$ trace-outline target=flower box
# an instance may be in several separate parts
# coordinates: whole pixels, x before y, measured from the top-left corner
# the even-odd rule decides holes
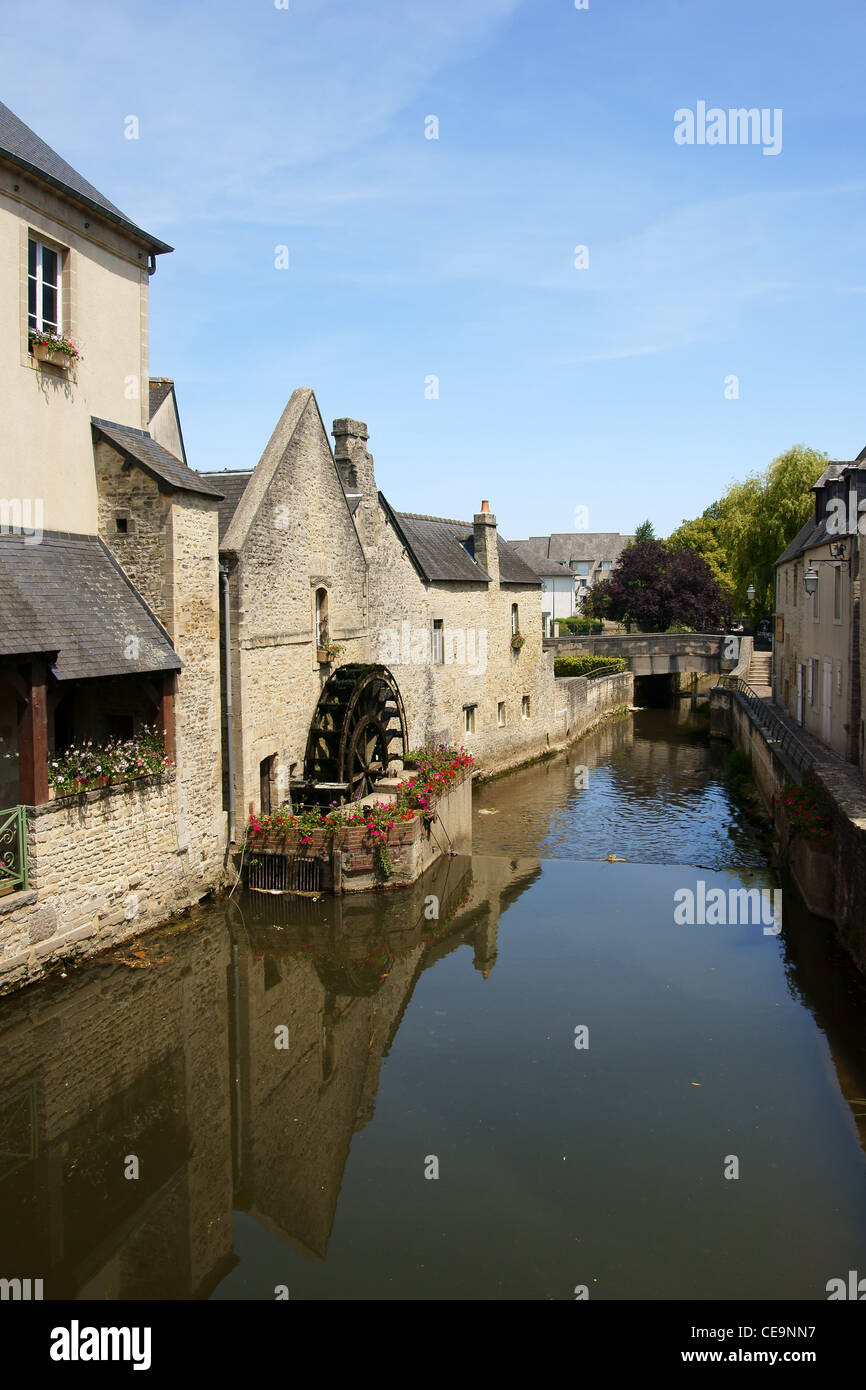
[[[519,652],[525,643],[525,637],[519,633],[514,633],[511,638],[511,648],[515,651]]]
[[[31,346],[31,352],[36,360],[42,362],[65,369],[69,368],[76,359],[69,354],[58,349],[52,348],[46,345],[34,342]]]
[[[316,655],[317,661],[321,664],[330,664],[331,658],[328,653],[324,648],[319,648]]]

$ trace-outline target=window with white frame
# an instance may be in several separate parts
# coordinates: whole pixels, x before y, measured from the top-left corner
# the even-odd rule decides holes
[[[511,631],[513,636],[518,635],[519,631],[519,612],[517,603],[513,603],[511,606]]]
[[[506,722],[506,710],[504,702],[498,702],[497,709],[497,723],[499,727],[503,727]]]
[[[444,664],[444,620],[440,619],[434,619],[432,626],[432,659],[434,664]]]
[[[521,707],[521,714],[523,719],[527,719],[530,718],[530,696],[525,694],[522,698]]]
[[[62,254],[59,250],[31,236],[28,242],[28,328],[37,331],[61,334],[63,330],[62,303]]]
[[[473,705],[464,707],[464,732],[467,734],[474,734],[476,725],[476,706]]]

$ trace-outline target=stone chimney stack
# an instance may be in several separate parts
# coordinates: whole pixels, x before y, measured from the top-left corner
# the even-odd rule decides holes
[[[335,441],[334,452],[335,460],[344,490],[348,493],[362,493],[366,499],[375,499],[377,492],[372,455],[367,450],[368,431],[365,423],[349,418],[342,418],[333,420],[332,434]]]
[[[483,500],[481,506],[481,511],[474,516],[474,553],[477,564],[488,573],[495,585],[499,583],[499,567],[498,538],[496,518],[490,510],[489,501]]]

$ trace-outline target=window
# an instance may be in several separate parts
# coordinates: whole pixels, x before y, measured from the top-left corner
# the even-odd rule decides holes
[[[475,723],[476,705],[464,707],[464,732],[467,734],[473,734],[475,731]]]
[[[115,518],[116,528],[116,532],[119,534],[129,534],[129,527],[128,518],[120,516]]]
[[[432,659],[434,664],[444,664],[444,621],[440,619],[433,619],[432,648]]]
[[[514,603],[511,607],[511,630],[512,636],[519,634],[519,617],[518,604]]]
[[[807,667],[807,697],[809,705],[814,705],[814,695],[816,682],[815,679],[815,668],[817,664],[815,660],[809,660]]]
[[[62,257],[61,252],[31,237],[28,243],[28,328],[62,333]]]
[[[841,567],[834,568],[834,622],[841,622],[842,618],[842,572]]]
[[[324,588],[317,588],[315,595],[315,631],[317,648],[322,648],[329,642],[328,617],[328,591]]]
[[[522,698],[521,709],[521,714],[523,719],[527,719],[530,718],[530,696],[525,694]]]
[[[798,590],[799,568],[799,564],[795,562],[793,569],[793,605],[795,608],[798,604]]]
[[[814,593],[812,597],[812,610],[813,622],[819,622],[820,618],[820,573]]]
[[[504,702],[499,702],[497,706],[497,723],[499,727],[503,727],[506,723],[505,704]]]
[[[609,560],[605,560],[601,562],[600,569],[606,572],[611,571],[613,566],[613,562]]]
[[[571,563],[577,575],[588,576],[591,571],[592,561],[575,561]]]

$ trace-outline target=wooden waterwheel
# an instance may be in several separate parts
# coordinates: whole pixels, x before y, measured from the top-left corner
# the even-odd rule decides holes
[[[391,760],[405,755],[407,747],[406,721],[402,700],[394,677],[385,666],[350,663],[335,671],[324,686],[310,727],[304,765],[304,776],[307,784],[322,784],[322,790],[334,790],[334,800],[356,800],[371,793],[376,781],[386,775]]]

